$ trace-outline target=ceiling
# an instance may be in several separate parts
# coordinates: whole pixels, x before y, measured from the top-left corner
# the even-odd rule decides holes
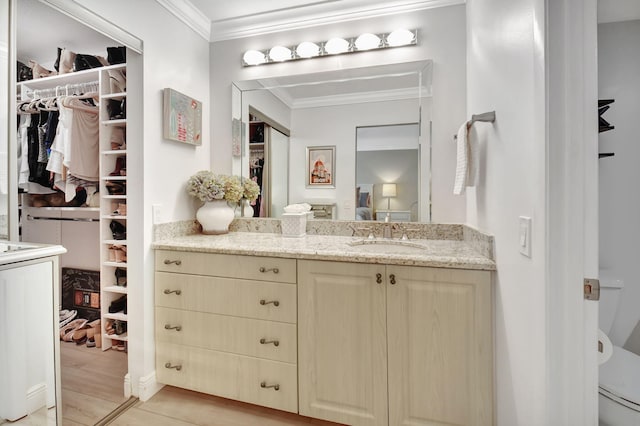
[[[623,21],[636,20],[640,19],[640,1],[636,0],[598,0],[598,22],[601,23],[618,22]]]

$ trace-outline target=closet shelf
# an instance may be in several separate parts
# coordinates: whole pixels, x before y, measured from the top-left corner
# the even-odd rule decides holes
[[[102,263],[104,264],[102,265],[106,266],[121,267],[125,268],[127,267],[127,263],[125,262],[118,262],[106,261]]]
[[[102,244],[117,245],[127,245],[127,240],[120,240],[110,239],[106,239],[102,241],[104,243]],[[121,261],[120,263],[122,263]]]
[[[121,335],[111,334],[113,335],[105,334],[105,337],[110,339],[113,340],[124,341],[128,341],[128,337],[126,333],[125,333]]]
[[[33,90],[46,89],[56,86],[68,84],[88,83],[96,80],[98,72],[105,68],[94,68],[92,69],[57,75],[35,79],[22,81],[17,83],[19,89],[23,86]]]
[[[104,287],[103,290],[109,292],[113,293],[126,294],[128,293],[127,287],[117,286],[106,286],[108,287]]]
[[[104,219],[115,219],[126,220],[127,218],[127,216],[123,215],[102,215],[101,218]]]
[[[127,122],[126,118],[124,119],[104,120],[101,123],[106,126],[125,127]]]
[[[102,151],[102,154],[105,155],[127,155],[127,151],[125,150],[105,150],[107,151]]]
[[[120,195],[101,195],[102,199],[123,200],[126,200],[127,198],[126,194],[122,194]]]
[[[126,92],[118,92],[120,93],[115,93],[103,95],[100,97],[103,99],[119,99],[123,98],[127,96]]]
[[[127,176],[104,176],[106,177],[102,177],[101,180],[105,181],[109,180],[114,181],[125,181],[127,178]]]
[[[112,313],[105,313],[104,316],[105,318],[110,319],[125,321],[127,321],[127,315],[125,314],[121,311],[122,312]]]
[[[21,207],[26,207],[34,209],[37,209],[41,211],[55,211],[76,212],[99,212],[101,208],[95,207],[41,207],[25,206]]]

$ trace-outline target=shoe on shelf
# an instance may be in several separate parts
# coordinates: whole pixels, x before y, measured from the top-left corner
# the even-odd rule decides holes
[[[123,311],[126,315],[127,297],[125,294],[124,296],[112,301],[108,309],[109,314],[110,313],[115,313]],[[115,329],[115,324],[114,327]]]
[[[105,183],[106,188],[110,195],[126,195],[126,182],[124,181],[113,181],[107,180]]]
[[[126,238],[126,226],[121,223],[115,220],[112,220],[110,224],[110,230],[112,231],[113,239],[118,240],[125,240]]]
[[[122,216],[126,216],[127,212],[126,205],[126,203],[117,203],[117,207],[113,210],[112,214],[115,215]]]
[[[117,157],[114,171],[110,173],[110,176],[126,176],[126,157],[124,156],[121,156]]]
[[[109,120],[116,120],[125,118],[125,113],[123,110],[124,100],[108,99],[107,108]]]
[[[116,285],[126,287],[127,285],[127,273],[126,269],[118,267],[115,268]]]

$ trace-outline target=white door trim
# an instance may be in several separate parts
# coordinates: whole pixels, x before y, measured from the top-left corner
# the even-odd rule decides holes
[[[585,276],[597,277],[598,261],[598,213],[597,190],[598,181],[597,118],[597,0],[546,0],[547,126],[547,180],[546,184],[548,229],[546,237],[547,269],[546,289],[547,295],[547,425],[598,425],[598,377],[596,343],[597,339],[597,303],[584,301],[582,283]]]

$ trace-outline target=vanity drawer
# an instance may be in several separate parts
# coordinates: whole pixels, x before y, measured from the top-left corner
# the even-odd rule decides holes
[[[282,410],[297,413],[297,366],[292,364],[197,348],[187,347],[158,341],[156,345],[156,372],[158,381],[162,383]],[[278,385],[278,390],[268,386]],[[171,367],[180,366],[180,370]]]
[[[157,341],[216,350],[292,363],[297,363],[297,328],[295,324],[260,320],[197,312],[185,311],[170,308],[156,307],[156,337]]]
[[[279,258],[218,254],[195,252],[187,252],[164,250],[156,250],[156,270],[160,271],[234,278],[289,283],[296,283],[296,260]]]
[[[261,282],[224,278],[162,272],[155,272],[155,305],[164,307],[195,311],[293,323],[296,323],[297,309],[296,286],[291,284]]]

